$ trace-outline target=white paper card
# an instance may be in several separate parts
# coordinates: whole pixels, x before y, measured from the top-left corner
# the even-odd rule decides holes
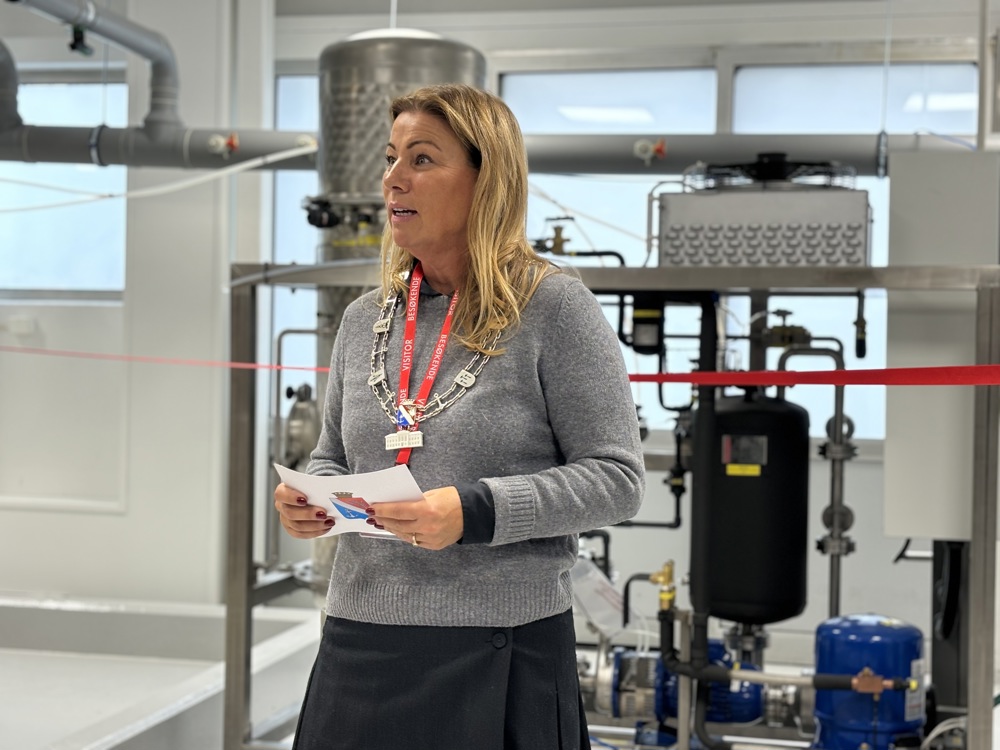
[[[360,532],[367,536],[385,537],[395,539],[389,532],[378,530],[368,523],[366,509],[371,503],[422,500],[423,494],[406,465],[397,465],[381,471],[350,475],[330,476],[320,476],[305,474],[274,464],[276,470],[282,482],[300,492],[308,500],[308,504],[322,509],[337,522],[324,537],[328,537],[349,532]]]

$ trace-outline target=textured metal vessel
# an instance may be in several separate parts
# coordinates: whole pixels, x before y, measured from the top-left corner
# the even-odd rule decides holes
[[[383,30],[355,35],[325,48],[320,57],[320,103],[322,152],[320,169],[324,193],[334,202],[340,199],[354,203],[366,199],[381,203],[381,177],[384,165],[384,149],[390,130],[388,107],[393,98],[425,85],[440,83],[464,83],[481,87],[485,84],[486,65],[484,56],[472,47],[431,34],[412,30]]]

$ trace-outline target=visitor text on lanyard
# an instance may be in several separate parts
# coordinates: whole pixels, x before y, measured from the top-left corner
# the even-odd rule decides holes
[[[415,347],[416,323],[420,291],[423,275],[420,263],[414,267],[410,280],[402,352],[396,416],[397,432],[385,437],[385,450],[397,450],[396,464],[407,464],[413,448],[423,446],[423,435],[418,428],[418,418],[425,407],[443,358],[458,298],[458,290],[454,292],[425,376],[415,398],[409,399],[409,387]]]

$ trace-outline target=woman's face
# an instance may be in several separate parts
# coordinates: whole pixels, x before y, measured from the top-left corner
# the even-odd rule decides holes
[[[421,112],[403,112],[394,121],[386,154],[386,170],[383,177],[383,192],[394,241],[418,259],[427,260],[443,254],[467,253],[467,224],[478,172],[469,162],[465,148],[443,120],[433,115]]]

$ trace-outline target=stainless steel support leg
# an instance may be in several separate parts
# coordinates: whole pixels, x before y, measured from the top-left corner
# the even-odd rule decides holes
[[[230,443],[227,521],[226,637],[225,651],[224,750],[241,750],[251,737],[250,698],[252,627],[252,594],[255,573],[253,563],[253,480],[256,370],[232,368],[230,377],[229,438]],[[257,325],[256,285],[233,287],[230,292],[230,360],[236,362],[256,362]]]
[[[1000,422],[1000,386],[977,386],[975,390],[974,425],[972,531],[970,551],[968,636],[969,640],[969,705],[967,747],[974,748],[992,747],[993,698],[995,646],[994,641],[996,582],[998,426]],[[1000,364],[1000,289],[993,287],[980,287],[977,291],[976,364]]]

